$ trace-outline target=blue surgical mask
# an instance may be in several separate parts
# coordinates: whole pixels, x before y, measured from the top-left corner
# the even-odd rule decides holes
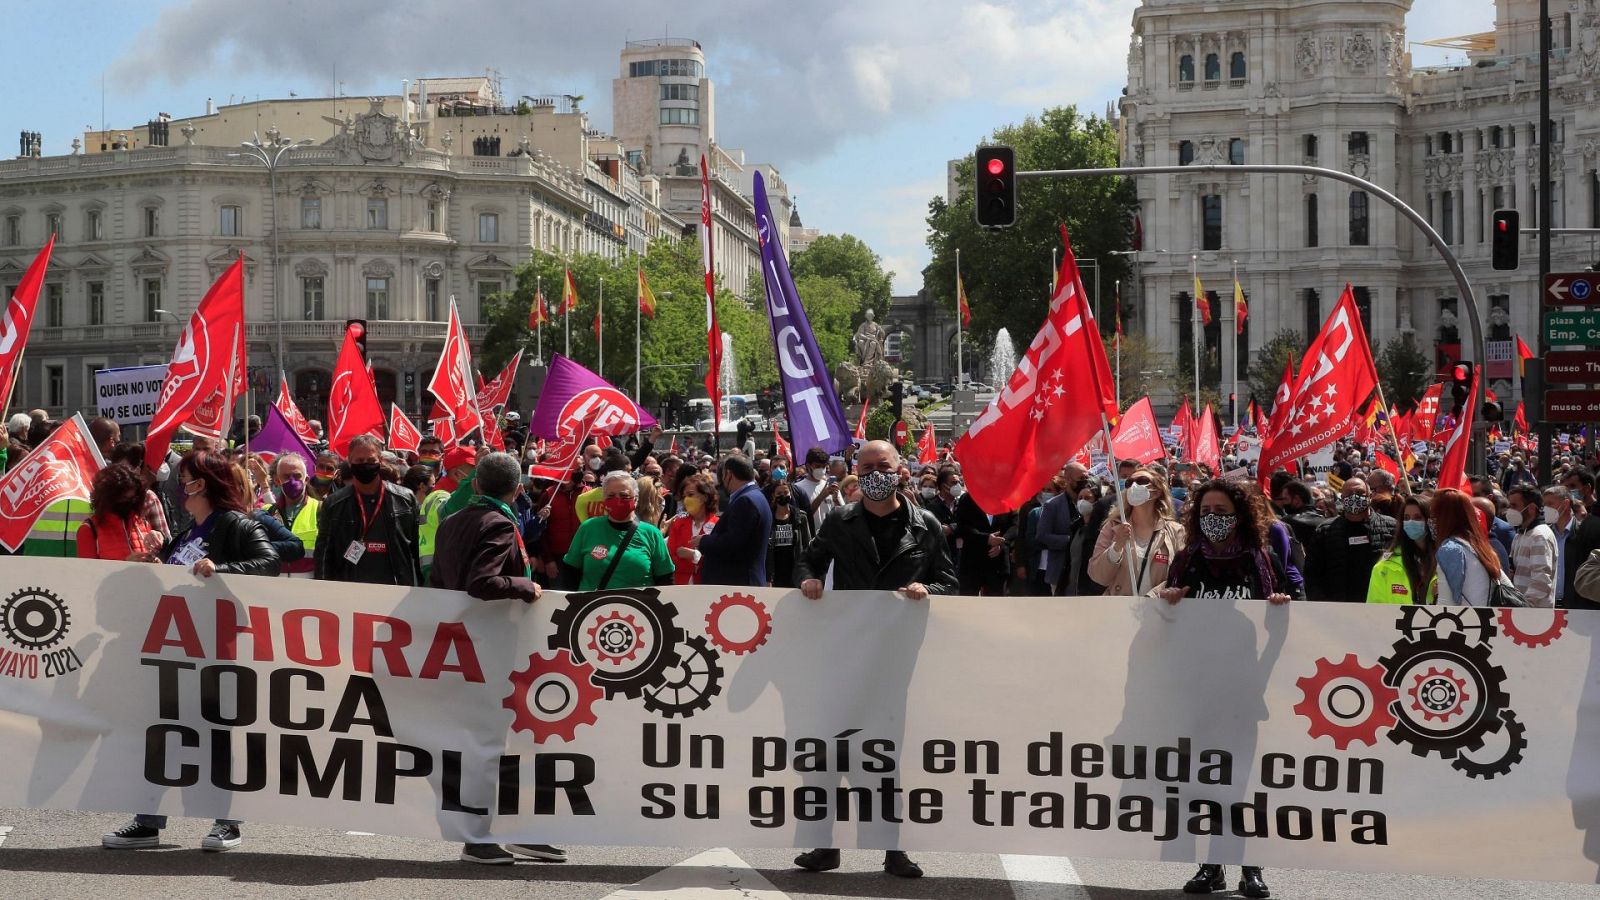
[[[787,476],[787,470],[780,468],[776,468],[771,471],[771,478],[778,481],[786,480]]]
[[[1411,520],[1403,523],[1403,530],[1407,537],[1414,542],[1421,541],[1428,528],[1428,523],[1424,521]]]

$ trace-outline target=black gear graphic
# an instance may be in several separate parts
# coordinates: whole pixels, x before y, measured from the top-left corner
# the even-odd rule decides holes
[[[1442,622],[1451,622],[1455,634],[1472,634],[1476,643],[1485,644],[1498,633],[1494,621],[1494,611],[1488,608],[1408,606],[1404,610],[1398,625],[1408,640],[1415,641],[1429,636],[1442,637],[1449,632],[1441,632],[1438,625]]]
[[[1469,642],[1464,632],[1454,631],[1446,635],[1426,637],[1414,641],[1400,640],[1393,645],[1393,655],[1378,660],[1385,672],[1385,683],[1398,689],[1409,685],[1419,675],[1426,676],[1427,667],[1456,672],[1468,682],[1465,693],[1476,700],[1458,716],[1439,721],[1424,715],[1402,699],[1391,706],[1397,721],[1388,734],[1392,742],[1410,744],[1413,754],[1420,756],[1436,753],[1443,759],[1454,759],[1461,750],[1475,751],[1483,746],[1486,736],[1502,729],[1501,711],[1509,707],[1510,697],[1503,687],[1506,677],[1504,669],[1491,663],[1488,644]]]
[[[0,604],[0,630],[17,647],[28,650],[44,650],[60,642],[66,635],[70,625],[70,615],[63,601],[49,591],[34,586],[13,593]]]
[[[593,682],[605,689],[607,699],[619,695],[636,700],[647,687],[660,683],[663,671],[677,661],[679,649],[685,638],[685,631],[676,624],[677,611],[674,604],[660,602],[658,590],[647,589],[627,592],[598,592],[566,595],[566,606],[554,612],[551,618],[556,630],[547,641],[549,649],[568,649],[576,662],[594,665]],[[620,655],[592,652],[588,646],[588,630],[602,619],[618,621],[605,613],[629,615],[637,639],[630,652]]]
[[[1527,749],[1526,728],[1516,717],[1514,711],[1508,709],[1500,711],[1500,717],[1504,724],[1503,731],[1507,740],[1507,747],[1499,758],[1489,761],[1479,762],[1461,754],[1451,761],[1452,767],[1471,777],[1489,780],[1509,773],[1512,767],[1523,760],[1523,752]]]
[[[644,707],[667,718],[678,716],[687,717],[710,706],[713,698],[721,693],[723,672],[717,651],[710,647],[706,638],[698,635],[688,638],[676,667],[681,674],[675,678],[669,674],[658,684],[646,688],[643,695]]]

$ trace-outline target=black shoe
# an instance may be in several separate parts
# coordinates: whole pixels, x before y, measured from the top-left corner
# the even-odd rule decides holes
[[[513,864],[515,858],[498,844],[464,844],[460,857],[461,861],[479,864],[498,865],[508,865]]]
[[[1241,879],[1238,886],[1238,893],[1247,898],[1270,898],[1270,891],[1263,878],[1261,867],[1246,867],[1242,869]]]
[[[1200,866],[1197,872],[1183,887],[1183,892],[1187,894],[1209,894],[1216,891],[1226,891],[1227,887],[1224,870],[1221,865],[1206,864]]]
[[[922,868],[908,857],[907,853],[903,851],[886,851],[883,866],[885,871],[894,876],[905,878],[920,878],[923,874]]]
[[[819,848],[801,854],[795,858],[794,863],[798,867],[815,872],[831,871],[838,868],[840,864],[840,853],[839,849]]]
[[[551,845],[535,844],[508,844],[503,847],[515,855],[538,861],[551,862],[566,862],[568,858],[566,851],[562,849]]]
[[[160,830],[140,824],[135,820],[110,833],[103,835],[102,846],[107,849],[145,849],[158,847],[160,837]]]

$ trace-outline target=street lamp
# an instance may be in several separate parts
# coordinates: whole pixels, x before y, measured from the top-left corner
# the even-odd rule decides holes
[[[277,351],[276,356],[280,369],[285,368],[284,351],[284,320],[278,264],[278,245],[279,223],[276,208],[276,167],[287,152],[312,144],[310,138],[294,142],[283,137],[274,123],[265,134],[267,139],[264,143],[258,134],[250,141],[241,142],[241,153],[228,154],[230,158],[247,158],[263,164],[269,174],[269,212],[272,230],[270,250],[270,265],[272,273],[273,301]]]

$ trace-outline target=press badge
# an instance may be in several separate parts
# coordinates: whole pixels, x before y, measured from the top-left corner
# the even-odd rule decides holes
[[[357,540],[353,540],[349,545],[343,556],[346,561],[353,565],[359,563],[360,559],[364,556],[366,549],[364,542]]]

